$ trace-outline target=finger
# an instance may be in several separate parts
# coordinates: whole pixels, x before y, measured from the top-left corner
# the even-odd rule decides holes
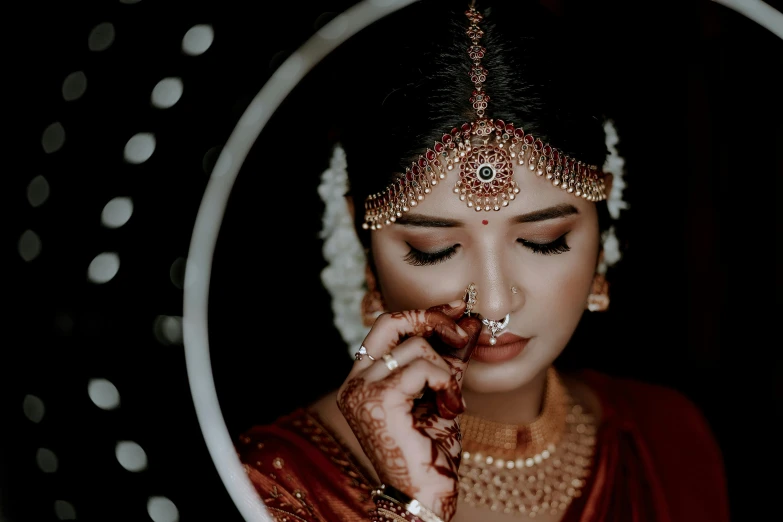
[[[458,307],[462,301],[456,301],[447,305],[441,305],[440,310],[412,310],[382,314],[378,317],[363,343],[368,354],[377,359],[389,352],[407,337],[418,336],[427,338],[436,334],[442,338],[449,339],[449,346],[464,346],[468,340],[468,334],[458,326],[455,320],[441,310],[445,307]],[[354,371],[365,369],[371,365],[373,361],[368,357],[363,357],[362,360],[355,362]]]
[[[468,338],[467,342],[452,343],[450,338],[443,337],[431,340],[431,344],[436,351],[448,359],[450,363],[455,364],[464,369],[471,355],[477,344],[480,333],[482,328],[482,324],[479,318],[475,316],[464,316],[456,321],[459,327],[468,334]]]
[[[398,368],[406,366],[415,360],[420,358],[429,361],[447,372],[451,374],[451,367],[432,347],[427,340],[421,337],[417,336],[409,338],[401,343],[389,353],[397,362]],[[391,371],[397,371],[389,369],[384,359],[380,358],[365,371],[363,378],[368,382],[373,382],[387,377]]]
[[[401,395],[401,399],[405,401],[405,407],[409,408],[412,400],[419,394],[421,390],[428,387],[435,392],[437,409],[440,415],[450,421],[465,411],[465,406],[462,399],[460,386],[450,371],[443,368],[426,359],[419,358],[390,374],[394,379],[398,379],[399,384],[393,388]]]
[[[441,305],[437,305],[429,308],[428,310],[444,313],[446,315],[455,320],[458,320],[464,313],[466,309],[466,303],[464,300],[460,300],[450,303]]]

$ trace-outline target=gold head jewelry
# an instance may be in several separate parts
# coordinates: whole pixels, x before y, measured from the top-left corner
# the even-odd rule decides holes
[[[582,407],[574,402],[555,369],[549,368],[541,415],[530,424],[522,426],[492,422],[466,414],[460,416],[463,452],[460,468],[459,494],[462,501],[474,506],[481,506],[505,513],[531,516],[562,513],[581,492],[590,473],[594,453],[596,428],[593,416],[584,412]]]
[[[595,165],[589,165],[568,156],[511,123],[485,116],[490,97],[483,87],[489,73],[481,63],[487,51],[481,44],[484,33],[479,24],[484,18],[472,5],[465,13],[469,22],[466,32],[469,42],[467,53],[472,63],[469,77],[474,86],[470,100],[477,118],[445,133],[383,191],[367,196],[363,229],[375,230],[391,224],[421,201],[441,182],[447,178],[447,172],[457,167],[460,174],[452,190],[469,206],[477,211],[499,210],[509,204],[520,190],[513,178],[513,166],[515,161],[571,194],[592,201],[604,200],[607,196],[604,175]]]

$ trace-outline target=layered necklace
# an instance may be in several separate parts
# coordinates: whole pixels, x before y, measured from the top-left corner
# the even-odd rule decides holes
[[[485,507],[495,511],[532,517],[546,514],[557,515],[565,511],[574,499],[580,496],[591,468],[595,446],[596,425],[594,416],[584,411],[581,405],[575,403],[556,371],[552,366],[548,372],[542,411],[538,418],[528,425],[501,424],[465,414],[460,417],[462,436],[463,456],[459,471],[460,476],[459,491],[460,500],[470,505]]]

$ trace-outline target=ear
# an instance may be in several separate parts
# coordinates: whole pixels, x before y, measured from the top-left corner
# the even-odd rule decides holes
[[[599,248],[596,265],[596,272],[600,272],[600,268],[601,266],[604,262],[604,251],[602,243],[599,247]]]
[[[613,182],[613,174],[608,172],[604,175],[605,191],[607,195],[611,194],[611,190]]]
[[[345,198],[346,204],[348,208],[349,213],[351,217],[352,221],[355,221],[355,208],[353,199],[351,195],[346,195]]]

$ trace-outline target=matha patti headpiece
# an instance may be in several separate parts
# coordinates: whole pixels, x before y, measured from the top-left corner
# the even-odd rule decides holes
[[[368,196],[365,202],[365,221],[362,228],[375,230],[391,224],[417,204],[441,181],[446,179],[447,172],[458,166],[460,175],[453,190],[466,205],[478,211],[499,210],[515,198],[520,190],[513,178],[513,162],[523,165],[570,193],[594,202],[606,199],[604,175],[595,165],[587,165],[568,156],[512,124],[499,119],[486,118],[485,114],[490,98],[483,89],[488,73],[481,63],[487,51],[480,43],[485,32],[478,26],[484,17],[471,5],[465,13],[470,23],[466,33],[470,41],[467,52],[472,62],[470,74],[474,87],[470,101],[476,112],[476,119],[452,129],[408,167],[384,191]]]

